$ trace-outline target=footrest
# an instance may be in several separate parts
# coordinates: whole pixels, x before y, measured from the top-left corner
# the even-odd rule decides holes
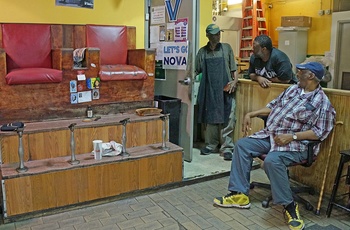
[[[20,128],[23,128],[24,127],[24,123],[22,122],[12,122],[14,123],[10,123],[2,125],[0,130],[3,131],[15,131]]]

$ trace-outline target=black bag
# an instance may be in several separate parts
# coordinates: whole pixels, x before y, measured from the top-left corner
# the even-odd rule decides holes
[[[12,122],[14,123],[10,123],[2,125],[0,130],[3,131],[15,131],[19,128],[23,128],[24,127],[24,123],[22,122]]]

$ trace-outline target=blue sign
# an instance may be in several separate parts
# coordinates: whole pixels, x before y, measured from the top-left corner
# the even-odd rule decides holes
[[[175,6],[173,9],[173,5],[171,3],[172,0],[164,0],[165,2],[165,4],[169,19],[170,22],[173,22],[177,20],[177,17],[182,0],[175,0]]]

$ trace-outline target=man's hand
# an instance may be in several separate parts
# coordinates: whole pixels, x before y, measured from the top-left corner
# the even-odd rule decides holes
[[[247,113],[244,118],[243,120],[242,127],[243,136],[245,137],[248,136],[249,132],[250,130],[251,132],[251,118],[249,113]]]
[[[273,83],[268,79],[266,78],[261,76],[257,76],[257,78],[256,78],[258,83],[259,83],[262,88],[269,88],[271,83]]]
[[[277,145],[281,146],[289,144],[292,140],[293,142],[293,135],[291,134],[281,134],[279,135],[278,135],[274,137],[274,141]]]
[[[230,94],[234,92],[235,92],[236,86],[237,88],[236,82],[232,81],[229,81],[231,82],[227,82],[229,83],[225,86],[224,91]]]

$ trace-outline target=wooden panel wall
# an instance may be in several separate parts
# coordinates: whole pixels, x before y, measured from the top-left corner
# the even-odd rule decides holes
[[[4,184],[6,197],[7,217],[30,213],[35,211],[61,207],[114,196],[128,192],[157,186],[180,181],[182,180],[182,151],[170,153],[127,161],[117,162],[105,165],[97,165],[90,167],[84,167],[72,170],[67,170],[36,175],[19,177],[5,180]]]
[[[342,90],[328,89],[324,89],[337,113],[336,119],[344,122],[344,125],[336,127],[334,142],[331,151],[331,157],[325,187],[325,194],[330,195],[333,185],[340,158],[339,150],[350,149],[350,144],[349,140],[350,134],[350,120],[347,115],[350,114],[350,91]],[[238,90],[236,94],[237,108],[237,120],[234,138],[235,141],[242,137],[241,126],[243,117],[247,112],[261,108],[266,106],[266,104],[279,95],[289,85],[279,84],[272,84],[272,87],[267,89],[262,88],[255,82],[249,80],[241,79],[240,78]],[[290,170],[292,178],[293,178],[299,182],[315,187],[316,191],[320,191],[324,174],[324,170],[326,166],[327,158],[330,148],[330,135],[321,145],[321,152],[319,153],[317,161],[309,168],[305,168],[301,166],[293,167]],[[262,128],[263,126],[263,121],[257,118],[253,120],[252,128],[253,127],[252,133]],[[339,189],[339,194],[347,192],[348,187],[345,184],[343,180]]]
[[[122,112],[129,112],[141,107],[151,107],[154,99],[154,51],[149,50],[138,56],[140,58],[146,58],[146,61],[133,58],[133,63],[138,63],[142,64],[150,75],[146,80],[130,80],[102,82],[100,86],[100,99],[88,103],[70,104],[70,97],[69,84],[70,80],[76,80],[77,71],[82,69],[73,69],[73,60],[72,55],[73,49],[86,47],[85,25],[62,25],[56,24],[51,27],[53,49],[66,48],[62,53],[55,52],[55,56],[59,55],[63,56],[64,63],[54,63],[54,66],[63,68],[63,80],[61,83],[42,84],[17,85],[7,85],[3,76],[0,80],[0,94],[1,102],[0,119],[1,123],[17,121],[41,121],[51,119],[59,119],[85,116],[85,110],[88,105],[93,105],[95,113],[104,114],[110,114]],[[86,61],[87,67],[83,69],[87,78],[93,77],[97,77],[99,66],[99,50],[89,49],[86,55]],[[131,26],[128,30],[128,46],[135,48],[136,36],[136,28]],[[5,73],[5,66],[2,61],[6,54],[0,50],[0,75],[3,71],[2,77]],[[91,67],[91,63],[95,64],[96,68]],[[0,42],[2,37],[0,32]]]

